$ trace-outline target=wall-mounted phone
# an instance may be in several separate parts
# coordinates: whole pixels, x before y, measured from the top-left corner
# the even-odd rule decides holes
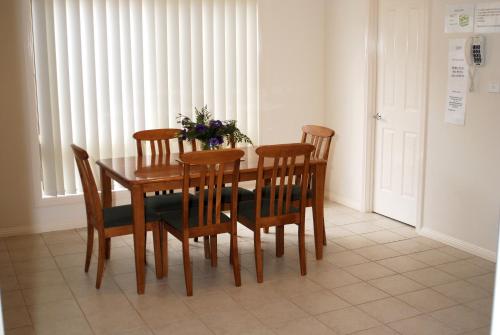
[[[477,68],[483,66],[485,63],[485,37],[480,35],[476,35],[478,36],[473,36],[468,39],[467,44],[465,50],[467,63],[469,64],[470,84],[470,91],[472,92],[474,89],[474,81],[475,73]]]

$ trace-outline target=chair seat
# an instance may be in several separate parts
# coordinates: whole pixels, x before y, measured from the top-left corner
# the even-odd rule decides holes
[[[243,218],[255,222],[256,203],[255,199],[250,201],[239,202],[238,207],[238,219]],[[265,217],[270,216],[270,201],[267,200],[263,200],[261,206],[261,217]],[[290,212],[293,213],[298,213],[299,209],[291,205]],[[278,203],[279,202],[275,201],[275,213],[272,215],[278,215]],[[285,205],[283,204],[282,214],[285,214]]]
[[[244,188],[238,187],[238,202],[252,200],[254,199],[254,192],[251,191]],[[221,193],[221,203],[226,204],[231,203],[232,189],[232,187],[223,187]],[[206,200],[207,193],[205,193],[205,198]],[[199,192],[197,192],[198,196]]]
[[[171,226],[180,231],[182,231],[183,223],[183,211],[181,205],[180,209],[168,211],[161,213],[161,219],[167,224]],[[189,227],[197,227],[199,223],[199,217],[198,213],[199,209],[198,207],[189,207]],[[220,217],[221,222],[229,222],[230,220],[229,216],[221,212]],[[207,222],[207,210],[205,207],[204,220],[204,224],[208,223]],[[215,208],[212,216],[213,224],[215,224]]]
[[[132,206],[130,205],[124,205],[122,206],[118,206],[106,208],[103,209],[104,228],[111,228],[129,225],[131,225],[133,221]],[[145,222],[159,221],[160,217],[152,211],[145,210]]]
[[[292,191],[291,200],[293,201],[300,200],[301,196],[301,190],[299,185],[293,185],[292,187]],[[270,186],[266,186],[262,188],[262,197],[267,199],[270,198],[271,194],[271,188]],[[308,200],[313,198],[313,193],[311,189],[307,189],[307,196]],[[279,195],[280,186],[277,186],[275,192],[276,199]],[[286,194],[287,190],[287,186],[285,186],[284,189],[284,194]],[[255,188],[254,190],[254,194],[256,192]]]
[[[160,213],[172,210],[176,210],[182,207],[182,201],[183,193],[173,193],[171,194],[158,195],[154,196],[145,198],[145,206],[147,210],[152,213]],[[190,194],[189,196],[190,200],[190,206],[198,204],[193,201],[194,196]]]

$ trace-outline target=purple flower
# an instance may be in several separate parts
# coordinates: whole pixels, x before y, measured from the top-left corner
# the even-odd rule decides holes
[[[222,136],[217,136],[216,139],[218,140],[218,144],[221,145],[222,145],[224,141]]]
[[[195,126],[195,130],[199,133],[202,133],[206,131],[207,130],[207,126],[204,124],[198,124]]]
[[[210,138],[209,142],[209,146],[211,147],[215,147],[221,144],[219,141],[220,140],[216,137],[212,137],[214,138]]]
[[[209,124],[210,124],[210,127],[214,128],[218,128],[222,127],[223,124],[222,123],[220,120],[211,120]]]

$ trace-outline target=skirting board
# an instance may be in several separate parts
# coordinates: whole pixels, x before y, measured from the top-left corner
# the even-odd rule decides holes
[[[30,225],[10,227],[4,227],[0,228],[0,238],[3,237],[17,236],[31,234],[37,234],[54,231],[76,229],[86,227],[86,222],[84,221],[82,222],[77,222],[61,224],[56,224],[52,225],[48,224],[40,225]]]
[[[329,200],[345,206],[354,209],[358,211],[361,211],[361,204],[358,202],[348,198],[341,196],[338,195],[333,192],[327,192],[329,191],[325,192],[327,200]]]
[[[443,243],[474,255],[488,260],[493,262],[497,262],[497,257],[496,252],[483,248],[473,244],[450,236],[424,227],[417,232],[421,235],[430,238]]]

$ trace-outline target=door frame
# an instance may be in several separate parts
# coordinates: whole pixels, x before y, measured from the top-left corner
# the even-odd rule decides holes
[[[364,88],[366,105],[365,107],[364,128],[366,135],[363,150],[363,189],[362,210],[366,212],[373,212],[374,189],[375,147],[375,130],[376,126],[374,116],[377,110],[377,58],[379,44],[378,31],[378,20],[379,0],[370,0],[369,19],[365,35],[365,48],[366,60],[365,71],[367,80]],[[423,209],[426,155],[427,124],[428,104],[428,85],[429,51],[430,31],[429,27],[430,17],[430,0],[421,0],[424,4],[424,36],[426,40],[423,48],[424,60],[422,71],[422,75],[424,86],[422,97],[421,105],[423,109],[421,114],[420,123],[420,130],[419,153],[420,161],[417,182],[417,200],[416,229],[418,233],[423,225]]]

